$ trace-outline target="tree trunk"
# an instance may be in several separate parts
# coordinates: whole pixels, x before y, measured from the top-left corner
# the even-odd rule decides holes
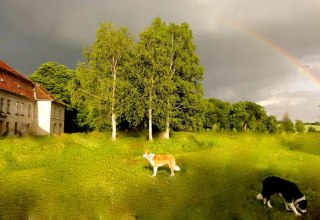
[[[111,111],[112,117],[111,115],[112,125],[112,140],[116,140],[116,123],[115,106],[115,98],[116,82],[116,62],[113,67],[113,79],[112,96],[112,107]],[[114,63],[114,60],[113,61]]]
[[[153,140],[152,129],[152,110],[149,106],[149,141],[152,141]]]
[[[247,123],[245,121],[244,126],[244,130],[246,133],[247,129]]]
[[[151,79],[151,84],[149,88],[149,101],[148,105],[149,107],[148,111],[149,121],[149,141],[152,141],[153,140],[152,129],[152,114],[153,98],[152,93],[153,89],[154,81],[155,80]]]
[[[166,123],[166,130],[164,136],[165,139],[169,139],[170,126],[169,117],[170,116],[167,116]]]
[[[112,140],[116,140],[116,117],[114,111],[112,114]]]

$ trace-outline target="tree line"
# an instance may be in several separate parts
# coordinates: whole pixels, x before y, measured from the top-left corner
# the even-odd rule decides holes
[[[156,18],[147,28],[140,33],[138,39],[134,39],[126,27],[118,27],[110,22],[101,23],[96,33],[96,40],[83,51],[84,60],[78,63],[75,70],[70,70],[66,66],[52,62],[41,65],[38,70],[31,75],[30,79],[40,84],[59,99],[66,103],[67,107],[66,120],[66,132],[97,130],[112,130],[112,139],[116,139],[117,129],[130,130],[149,129],[149,140],[153,139],[154,128],[165,132],[165,137],[169,138],[170,130],[179,131],[191,131],[205,129],[272,132],[278,132],[278,124],[275,116],[267,116],[262,106],[250,101],[238,102],[233,104],[216,99],[204,99],[202,83],[204,69],[200,63],[200,59],[196,52],[192,31],[187,23],[178,24],[165,22],[160,18]]]

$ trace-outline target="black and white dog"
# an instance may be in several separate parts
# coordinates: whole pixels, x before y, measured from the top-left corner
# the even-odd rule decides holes
[[[291,182],[278,177],[272,176],[271,177],[267,177],[263,182],[262,193],[257,195],[257,199],[262,200],[263,200],[263,203],[268,205],[268,207],[272,208],[271,204],[270,203],[270,196],[276,193],[279,193],[281,197],[283,197],[285,204],[286,209],[289,210],[291,209],[295,214],[299,216],[302,215],[296,210],[299,209],[302,213],[306,213],[307,202],[304,195],[301,192],[295,184]]]

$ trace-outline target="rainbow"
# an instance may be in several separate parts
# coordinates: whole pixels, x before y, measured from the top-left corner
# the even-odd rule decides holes
[[[291,64],[292,64],[299,73],[310,81],[316,86],[320,88],[320,79],[317,75],[304,65],[295,57],[269,39],[257,33],[241,24],[234,22],[227,21],[226,19],[220,17],[218,20],[221,21],[228,26],[238,30],[245,33],[260,42],[269,47],[276,52],[286,59]]]

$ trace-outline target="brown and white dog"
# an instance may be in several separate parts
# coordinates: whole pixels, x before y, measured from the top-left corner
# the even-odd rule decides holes
[[[174,156],[170,155],[157,155],[146,151],[143,156],[145,158],[150,162],[153,167],[153,172],[154,170],[153,176],[156,176],[158,167],[165,165],[168,165],[171,171],[171,176],[174,176],[174,171],[180,171],[180,169],[176,164]]]

